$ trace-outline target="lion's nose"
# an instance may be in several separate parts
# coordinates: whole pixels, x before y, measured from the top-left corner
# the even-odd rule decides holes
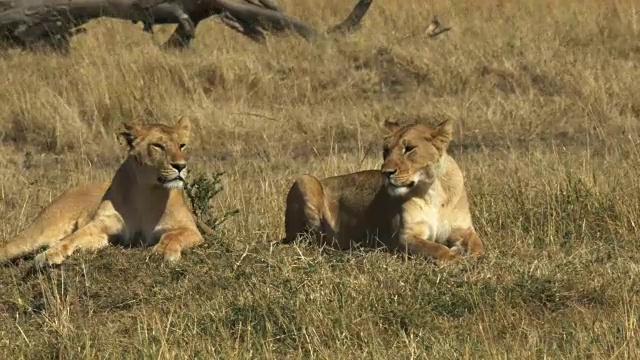
[[[187,167],[187,164],[184,162],[178,162],[174,163],[171,163],[171,166],[180,173],[181,172]]]
[[[397,169],[389,168],[383,168],[381,171],[385,176],[390,177],[397,173]]]

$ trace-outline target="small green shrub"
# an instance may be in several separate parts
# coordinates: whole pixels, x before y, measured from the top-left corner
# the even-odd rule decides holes
[[[185,192],[191,203],[192,210],[198,221],[198,226],[202,232],[202,222],[214,231],[223,223],[232,216],[240,212],[238,209],[234,209],[226,211],[220,215],[214,215],[210,209],[211,202],[215,196],[219,194],[223,189],[222,180],[223,172],[216,173],[211,176],[205,173],[199,172],[193,175],[192,180],[185,183]]]

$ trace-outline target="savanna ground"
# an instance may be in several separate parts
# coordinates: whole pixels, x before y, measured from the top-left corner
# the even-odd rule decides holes
[[[71,185],[110,178],[125,152],[114,135],[123,120],[173,122],[179,115],[190,115],[195,128],[191,149],[191,175],[223,172],[223,190],[210,203],[213,215],[238,209],[202,247],[184,253],[181,263],[169,266],[145,250],[112,248],[96,254],[77,254],[59,269],[33,274],[29,259],[0,269],[0,352],[8,358],[212,358],[638,358],[640,354],[640,248],[638,222],[640,215],[640,122],[640,16],[632,0],[575,2],[552,0],[462,2],[405,0],[376,0],[357,35],[310,45],[294,36],[272,39],[268,47],[254,44],[211,19],[200,26],[192,51],[163,53],[140,27],[123,21],[97,21],[73,42],[73,53],[67,57],[10,51],[0,55],[0,242],[27,225],[47,202]],[[482,263],[440,267],[417,259],[404,260],[386,253],[322,251],[310,245],[281,245],[285,192],[300,172],[324,176],[380,166],[380,123],[387,118],[454,119],[456,136],[450,150],[465,173],[475,223],[486,245],[487,257]],[[288,12],[324,29],[348,14],[353,1],[287,1],[281,1]],[[419,35],[434,14],[454,30],[433,41]],[[173,26],[164,26],[153,41],[165,40]]]

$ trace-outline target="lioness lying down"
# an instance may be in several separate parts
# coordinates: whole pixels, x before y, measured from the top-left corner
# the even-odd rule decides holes
[[[473,226],[461,171],[455,161],[446,152],[452,136],[451,122],[446,121],[434,127],[418,124],[400,125],[396,123],[384,122],[389,134],[385,137],[381,170],[368,170],[319,180],[311,175],[303,175],[295,181],[287,195],[285,218],[286,242],[292,242],[302,234],[310,235],[320,244],[346,250],[356,243],[369,247],[383,246],[393,251],[400,251],[440,261],[453,260],[464,250],[476,258],[483,256],[483,245]]]
[[[184,151],[190,135],[190,121],[182,117],[174,126],[155,124],[138,126],[126,125],[121,133],[129,148],[129,154],[110,182],[80,186],[66,191],[40,212],[32,225],[21,232],[12,240],[0,245],[0,262],[24,256],[44,246],[50,247],[35,257],[36,265],[60,264],[77,249],[98,250],[112,243],[123,245],[154,245],[152,250],[163,255],[169,261],[180,259],[182,250],[199,244],[204,240],[197,228],[193,217],[183,198],[182,189],[186,172],[187,156]]]

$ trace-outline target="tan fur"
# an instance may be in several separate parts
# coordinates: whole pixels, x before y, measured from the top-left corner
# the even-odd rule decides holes
[[[476,259],[483,255],[483,245],[473,226],[462,174],[455,160],[446,153],[452,134],[451,124],[446,121],[435,127],[418,124],[400,125],[396,123],[384,123],[390,132],[384,139],[383,163],[380,170],[368,170],[319,180],[311,175],[302,175],[292,186],[287,196],[285,218],[286,242],[292,242],[301,235],[310,235],[317,243],[343,249],[350,249],[356,243],[369,247],[383,246],[392,251],[398,251],[442,261],[456,259],[461,251],[468,252]]]
[[[165,260],[173,261],[180,258],[181,250],[200,244],[203,239],[197,228],[193,217],[183,197],[182,188],[186,173],[187,155],[184,149],[188,142],[190,133],[190,121],[182,117],[174,126],[155,124],[138,126],[126,125],[120,134],[129,147],[129,154],[109,183],[83,185],[66,191],[40,212],[32,225],[21,232],[12,240],[0,245],[0,262],[24,256],[44,246],[50,247],[35,257],[36,265],[60,264],[76,250],[98,250],[112,243],[126,246],[137,245],[153,245],[154,252],[164,255]]]

